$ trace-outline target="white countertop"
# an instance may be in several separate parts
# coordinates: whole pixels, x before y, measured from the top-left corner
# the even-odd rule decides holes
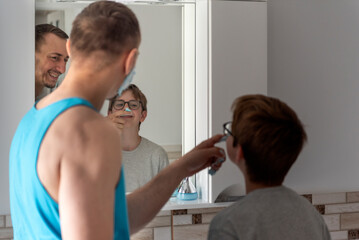
[[[175,197],[171,197],[170,199],[161,210],[162,211],[170,210],[189,209],[207,208],[226,207],[227,207],[234,203],[235,202],[228,202],[214,203],[210,203],[206,201],[197,199],[198,200],[188,200],[190,201],[179,200]]]

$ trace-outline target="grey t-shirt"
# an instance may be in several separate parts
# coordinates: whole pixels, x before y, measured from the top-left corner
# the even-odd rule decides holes
[[[211,222],[208,237],[209,240],[225,239],[228,240],[255,240],[280,240],[284,239],[299,240],[330,240],[331,238],[326,225],[322,217],[319,213],[310,203],[310,202],[287,187],[281,186],[271,188],[259,189],[251,192],[245,197],[219,213]]]
[[[126,187],[126,192],[131,192],[147,183],[149,181],[156,175],[160,172],[160,170],[167,166],[169,163],[167,154],[163,148],[155,143],[154,143],[143,137],[141,137],[141,141],[138,147],[132,151],[122,151],[122,156],[124,171]]]

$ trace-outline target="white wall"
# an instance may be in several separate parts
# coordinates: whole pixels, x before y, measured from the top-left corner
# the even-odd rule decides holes
[[[285,183],[300,192],[334,192],[357,191],[359,187],[359,47],[359,1],[355,0],[269,0],[268,5],[268,27],[269,53],[268,69],[269,73],[268,90],[269,95],[277,97],[285,101],[295,109],[306,126],[308,137],[308,143],[301,155],[290,172]]]
[[[9,150],[12,138],[19,121],[34,102],[34,10],[34,0],[2,0],[0,3],[0,30],[1,34],[0,41],[0,54],[1,58],[0,71],[1,75],[0,86],[0,104],[1,108],[0,141],[0,215],[10,213],[8,172]]]
[[[211,12],[211,34],[212,38],[211,49],[211,78],[212,82],[211,91],[210,108],[211,136],[223,132],[222,124],[232,120],[231,106],[235,98],[245,94],[254,93],[267,94],[267,2],[225,1],[212,1]],[[220,192],[227,187],[238,182],[242,183],[244,195],[244,182],[243,177],[239,169],[227,158],[221,169],[210,179],[212,186],[212,201],[214,201]],[[225,143],[218,145],[225,149]]]

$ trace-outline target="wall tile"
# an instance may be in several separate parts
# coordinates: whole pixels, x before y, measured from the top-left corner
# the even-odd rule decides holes
[[[162,210],[164,211],[160,211],[156,216],[170,216],[171,215],[171,211],[169,210]]]
[[[342,214],[341,215],[341,228],[342,230],[351,229],[359,229],[359,213],[344,213]]]
[[[215,217],[217,213],[209,213],[207,214],[202,214],[202,223],[210,223],[214,217]]]
[[[302,196],[307,199],[311,204],[312,202],[312,194],[303,194]]]
[[[174,240],[182,240],[186,239],[191,240],[206,240],[209,227],[209,225],[207,224],[198,224],[196,225],[176,226],[174,228]]]
[[[13,236],[13,229],[11,228],[1,228],[0,231],[0,239],[8,238],[12,238]]]
[[[347,195],[347,202],[359,202],[359,192],[348,192]]]
[[[172,160],[176,160],[180,158],[182,155],[182,153],[180,152],[167,152],[168,156],[168,159]]]
[[[6,215],[5,217],[6,221],[5,219],[6,223],[6,225],[4,226],[8,227],[12,227],[11,215]]]
[[[359,229],[355,229],[357,230],[349,230],[348,233],[348,239],[359,239]]]
[[[340,230],[340,214],[334,214],[330,215],[324,215],[323,218],[328,227],[329,231],[335,231]]]
[[[185,225],[192,224],[192,215],[175,215],[177,216],[173,216],[173,225]]]
[[[317,210],[319,213],[323,215],[325,212],[325,207],[326,209],[325,205],[314,205],[314,206]]]
[[[187,213],[187,209],[183,209],[179,210],[175,210],[171,211],[173,212],[173,215],[186,215]]]
[[[334,232],[330,232],[330,233],[332,240],[348,240],[348,231],[332,231]]]
[[[154,229],[154,240],[170,240],[171,238],[171,228],[169,227],[157,227],[155,228]]]
[[[226,208],[224,207],[218,207],[216,208],[210,208],[194,209],[188,209],[188,214],[207,213],[216,213],[223,210],[224,209]]]
[[[4,228],[5,226],[5,216],[1,215],[0,216],[0,228]]]
[[[326,214],[337,213],[342,213],[355,212],[359,212],[359,203],[349,203],[345,204],[334,204],[326,205],[325,212]]]
[[[131,240],[151,240],[155,239],[153,237],[153,228],[145,228],[135,234],[131,236]]]
[[[202,224],[202,214],[192,214],[192,224]]]
[[[346,193],[331,193],[327,194],[313,194],[312,197],[312,201],[313,205],[325,204],[338,203],[345,203],[346,201]]]
[[[171,217],[169,216],[158,216],[160,217],[156,217],[145,227],[148,228],[155,227],[170,226],[171,224]]]

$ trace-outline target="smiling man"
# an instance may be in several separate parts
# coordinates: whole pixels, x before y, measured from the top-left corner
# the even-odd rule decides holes
[[[53,88],[55,87],[59,77],[62,74],[66,71],[66,64],[69,57],[66,50],[66,43],[68,36],[65,32],[58,28],[50,24],[40,24],[35,26],[35,100],[38,100],[42,98],[44,94],[43,93],[44,87],[49,88]]]
[[[167,154],[163,148],[157,144],[139,135],[140,126],[147,116],[147,99],[140,89],[136,85],[132,84],[123,91],[122,95],[115,98],[110,102],[108,112],[108,118],[115,124],[117,128],[121,130],[122,146],[122,159],[125,172],[126,191],[131,192],[144,185],[148,182],[169,164],[168,158]]]

